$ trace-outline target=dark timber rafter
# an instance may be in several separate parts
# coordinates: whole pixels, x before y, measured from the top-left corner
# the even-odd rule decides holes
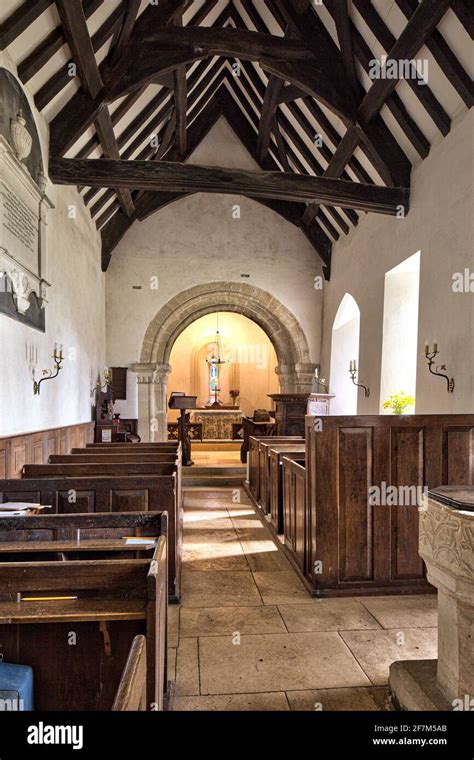
[[[77,66],[82,84],[89,97],[93,99],[97,98],[102,89],[103,85],[92,46],[83,9],[80,0],[55,0],[67,40]],[[95,124],[105,157],[116,159],[120,158],[110,115],[108,109],[104,108],[96,115]],[[130,191],[117,184],[116,189],[119,200],[124,211],[129,216],[133,213],[134,207]]]
[[[333,14],[336,26],[338,38],[342,56],[348,78],[358,102],[359,98],[360,86],[356,71],[350,22],[348,11],[348,0],[333,0]]]
[[[233,194],[293,201],[316,201],[379,213],[396,215],[401,209],[408,210],[409,194],[408,189],[362,184],[324,177],[305,176],[281,172],[252,172],[171,162],[130,161],[103,159],[67,159],[50,157],[49,171],[52,181],[58,184],[81,184],[100,187],[112,187],[117,185],[132,190],[136,189],[181,192],[203,192]]]
[[[312,51],[300,42],[233,28],[177,27],[153,30],[145,34],[132,33],[127,55],[111,70],[109,80],[106,84],[106,94],[109,99],[120,97],[160,74],[172,71],[179,65],[189,64],[201,58],[219,55],[259,61],[276,75],[296,84],[309,94],[319,98],[345,121],[350,121],[354,114],[353,96],[347,82],[339,51],[335,46],[329,45],[326,38],[315,39]]]
[[[186,65],[178,67],[174,72],[174,97],[176,121],[175,138],[175,143],[179,154],[184,155],[186,151],[187,139],[186,131],[187,127],[187,90]],[[182,16],[175,19],[176,26],[182,26]]]
[[[393,0],[394,13],[403,31],[395,36],[372,0],[326,0],[324,12],[313,0],[238,0],[161,0],[157,3],[134,0],[116,0],[111,10],[105,0],[57,0],[57,8],[63,7],[60,25],[48,10],[55,0],[20,0],[0,28],[0,47],[8,46],[29,30],[11,51],[21,81],[30,83],[38,109],[54,114],[50,124],[50,156],[70,154],[79,160],[102,154],[104,162],[133,159],[166,168],[161,162],[184,162],[219,117],[224,117],[263,172],[276,172],[284,185],[288,175],[298,181],[331,180],[332,195],[317,193],[309,201],[300,185],[282,189],[264,183],[263,191],[231,176],[218,191],[246,193],[302,230],[322,260],[326,277],[330,276],[331,244],[357,224],[369,201],[359,197],[354,208],[334,190],[360,184],[354,193],[378,192],[374,170],[387,187],[381,189],[404,193],[409,184],[411,166],[401,142],[384,118],[388,110],[421,158],[427,155],[431,146],[419,126],[419,105],[412,99],[405,106],[406,86],[395,91],[397,80],[357,78],[360,68],[369,75],[375,56],[370,48],[372,35],[390,58],[409,59],[418,57],[425,44],[451,86],[469,108],[473,103],[473,85],[438,23],[449,8],[472,36],[471,0]],[[122,187],[117,194],[111,181],[83,186],[83,198],[103,237],[104,270],[116,243],[131,225],[178,199],[205,186],[175,179],[163,190]],[[450,130],[450,118],[456,111],[453,98],[438,99],[438,77],[426,87],[407,79],[420,105],[444,135]],[[71,96],[70,63],[77,63],[82,87]],[[81,26],[71,34],[70,8],[81,10]],[[42,34],[35,38],[30,27],[41,15]],[[466,46],[465,33],[455,21],[459,44]],[[209,15],[219,3],[220,8],[209,25]],[[89,182],[86,174],[74,178],[74,182]],[[237,60],[240,64],[240,76],[231,68]],[[156,93],[147,89],[150,84],[162,86]],[[90,36],[84,19],[92,18]],[[51,101],[61,95],[60,109]],[[275,35],[275,22],[284,34]],[[72,51],[69,61],[65,41]]]

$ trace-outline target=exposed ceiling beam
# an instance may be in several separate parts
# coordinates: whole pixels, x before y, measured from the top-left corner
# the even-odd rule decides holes
[[[319,98],[346,122],[354,117],[354,103],[352,93],[347,83],[338,47],[329,45],[325,38],[315,38],[313,50],[309,51],[306,45],[296,40],[284,39],[271,35],[231,28],[182,27],[184,28],[151,29],[146,35],[138,35],[134,29],[126,55],[111,71],[106,91],[109,99],[121,96],[147,81],[151,81],[157,74],[172,71],[179,65],[189,64],[201,58],[219,55],[259,61],[276,75],[299,86],[309,94]]]
[[[86,20],[80,0],[56,0],[56,5],[68,44],[71,50],[79,75],[83,87],[92,99],[96,98],[103,88],[103,84],[96,61],[91,39],[89,34]]]
[[[187,141],[187,90],[186,65],[178,67],[173,73],[174,81],[174,99],[176,120],[175,143],[178,153],[184,155],[186,151]],[[182,16],[175,19],[176,26],[182,26]]]
[[[263,160],[267,154],[270,141],[270,137],[279,100],[280,93],[284,85],[284,81],[272,75],[269,78],[262,106],[260,120],[257,144],[257,156],[259,161]]]
[[[51,4],[54,0],[25,0],[3,23],[0,32],[0,50],[5,49],[37,19]]]
[[[98,98],[103,86],[102,79],[97,64],[82,5],[80,0],[55,0],[62,23],[65,35],[80,74],[81,83],[88,96],[92,99]],[[99,111],[95,120],[95,124],[99,139],[105,156],[115,160],[120,158],[119,152],[110,115],[106,107]],[[125,213],[129,216],[133,214],[134,206],[130,190],[117,184],[116,189],[118,198]]]
[[[70,60],[60,68],[39,88],[34,97],[36,107],[41,111],[65,87],[70,83],[70,64],[74,61]],[[122,3],[105,19],[103,23],[91,37],[92,45],[96,54],[109,38],[114,36],[121,26],[124,14],[124,4]],[[25,59],[25,74],[30,78],[48,62],[51,56],[45,40],[44,50],[41,44],[31,53],[30,60]]]
[[[450,7],[452,0],[422,0],[389,52],[389,58],[396,60],[412,60]],[[363,123],[367,123],[380,111],[389,95],[393,92],[398,83],[398,79],[384,78],[378,78],[374,83],[364,98],[359,108],[359,117]]]
[[[66,42],[62,26],[60,24],[38,44],[18,65],[18,76],[23,83],[27,82],[35,75]],[[86,19],[90,17],[102,4],[105,0],[83,0],[83,8]]]
[[[143,219],[171,202],[180,198],[183,194],[175,193],[162,193],[146,192],[138,199],[134,216],[130,219],[119,209],[107,223],[101,231],[102,243],[102,270],[106,271],[110,263],[112,252],[130,227],[135,219]],[[187,154],[184,159],[198,146],[221,115],[221,106],[215,98],[201,112],[188,128],[188,139]]]
[[[141,0],[127,0],[127,7],[124,16],[123,23],[116,42],[109,54],[110,61],[113,65],[119,58],[124,48],[128,42],[140,9]]]
[[[350,22],[348,10],[348,0],[333,0],[332,5],[334,18],[342,57],[348,80],[352,87],[357,103],[360,99],[360,84],[357,75],[355,65],[353,45]]]
[[[453,0],[452,7],[458,19],[472,39],[474,39],[474,14],[472,11],[472,7],[471,0]]]
[[[443,72],[465,103],[469,109],[474,103],[474,84],[438,29],[434,29],[426,41],[426,45]],[[408,20],[416,10],[418,4],[418,0],[396,0],[398,6]]]
[[[427,83],[422,83],[417,79],[410,77],[405,80],[407,84],[412,90],[443,135],[449,134],[451,126],[451,120],[439,101],[434,95]],[[387,53],[393,50],[397,41],[396,37],[392,34],[375,8],[369,0],[353,0],[354,5],[372,33]],[[396,59],[394,55],[390,52],[390,59]],[[417,8],[419,3],[415,0]]]
[[[266,172],[258,173],[241,170],[167,162],[131,161],[104,159],[68,159],[51,157],[49,167],[51,181],[56,184],[83,185],[101,187],[120,187],[132,190],[136,189],[179,192],[202,192],[232,194],[303,202],[314,201],[384,214],[396,215],[402,206],[406,215],[409,205],[409,189],[369,185],[324,177],[305,176],[279,172]]]

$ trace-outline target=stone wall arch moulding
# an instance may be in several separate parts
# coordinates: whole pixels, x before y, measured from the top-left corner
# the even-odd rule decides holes
[[[308,341],[299,321],[290,310],[268,292],[245,283],[220,281],[198,285],[176,295],[159,310],[147,328],[142,345],[140,362],[130,366],[131,371],[136,372],[139,386],[138,397],[139,432],[143,440],[165,440],[167,428],[167,382],[170,370],[169,359],[172,347],[179,334],[190,324],[200,317],[213,312],[236,312],[249,318],[262,328],[274,346],[278,362],[276,370],[279,377],[282,392],[311,392],[315,366],[310,360]]]
[[[46,194],[46,177],[44,173],[39,136],[27,98],[18,81],[5,69],[0,68],[0,98],[3,106],[0,112],[0,313],[44,332],[45,328],[45,308],[48,283],[46,273],[46,211],[54,207]]]

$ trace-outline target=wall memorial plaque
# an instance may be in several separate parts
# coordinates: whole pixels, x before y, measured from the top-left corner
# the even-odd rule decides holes
[[[47,179],[43,174],[40,142],[29,103],[19,83],[9,71],[0,68],[0,97],[3,105],[0,111],[0,313],[45,332],[45,309],[48,284],[46,274],[46,212],[53,207],[45,192]]]

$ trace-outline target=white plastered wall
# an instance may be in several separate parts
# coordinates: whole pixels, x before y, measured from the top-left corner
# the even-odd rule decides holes
[[[46,330],[44,334],[0,314],[0,436],[63,426],[91,420],[90,383],[103,368],[105,361],[105,311],[104,276],[101,271],[100,236],[75,188],[54,186],[48,180],[47,193],[55,207],[47,213],[47,265],[46,278],[51,283],[46,310]],[[40,397],[33,395],[33,384],[28,355],[38,356],[34,375],[39,379],[42,370],[52,366],[51,355],[55,342],[63,344],[66,358],[63,369],[57,379],[42,383]],[[44,162],[47,168],[49,132],[47,123],[37,110],[28,88],[24,88],[33,112],[40,138]],[[0,55],[0,65],[16,76],[16,70],[7,52]],[[76,210],[76,218],[69,218],[69,209],[72,205]]]

